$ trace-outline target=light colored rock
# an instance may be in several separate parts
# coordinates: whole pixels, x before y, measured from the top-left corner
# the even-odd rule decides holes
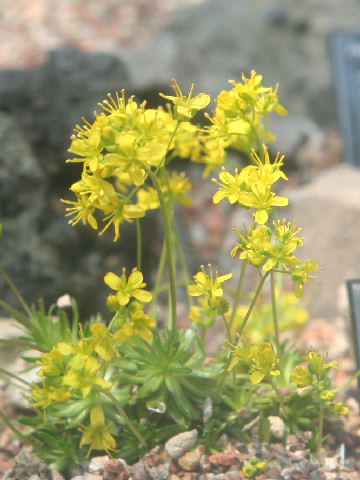
[[[278,416],[269,416],[268,419],[270,423],[270,431],[271,433],[275,438],[280,440],[284,437],[285,429],[285,424],[283,420]]]
[[[183,456],[186,452],[190,451],[195,445],[197,441],[198,437],[198,433],[194,428],[194,430],[183,432],[171,438],[167,441],[165,445],[165,449],[169,455],[173,460],[176,460]]]
[[[203,446],[199,446],[193,450],[186,453],[181,457],[178,459],[178,463],[181,468],[187,471],[194,471],[198,469],[200,465],[200,460],[201,456],[204,452],[204,448]]]
[[[360,244],[359,239],[360,211],[360,169],[342,164],[329,169],[316,178],[310,184],[295,190],[282,190],[281,194],[289,197],[289,206],[282,214],[290,220],[295,219],[298,226],[302,227],[302,234],[305,238],[304,245],[296,251],[302,260],[314,259],[322,268],[316,275],[320,285],[313,284],[314,288],[305,286],[305,296],[311,315],[331,320],[337,316],[338,308],[338,292],[340,287],[347,279],[360,277]]]

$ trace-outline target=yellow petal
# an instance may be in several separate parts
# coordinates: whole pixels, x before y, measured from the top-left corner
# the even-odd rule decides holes
[[[121,277],[112,272],[108,272],[104,277],[104,282],[111,288],[115,290],[118,290],[121,286],[122,284]]]
[[[145,290],[138,289],[133,292],[133,296],[138,300],[144,302],[151,302],[152,300],[152,294],[149,292]]]
[[[257,210],[255,214],[255,220],[259,225],[264,224],[267,222],[268,218],[268,214],[266,210]]]

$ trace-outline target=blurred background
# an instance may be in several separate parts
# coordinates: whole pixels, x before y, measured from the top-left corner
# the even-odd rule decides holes
[[[73,164],[65,165],[72,129],[84,116],[89,118],[106,93],[126,89],[127,93],[156,106],[159,91],[169,92],[170,79],[175,77],[186,92],[193,81],[197,91],[215,95],[228,87],[228,79],[238,80],[252,69],[264,75],[264,85],[274,86],[279,81],[279,98],[290,114],[286,117],[274,118],[271,127],[277,138],[271,149],[285,154],[289,180],[283,193],[290,197],[289,219],[296,218],[307,239],[302,255],[302,259],[313,258],[324,268],[319,276],[322,286],[310,292],[308,308],[314,317],[333,321],[346,310],[344,279],[360,276],[360,171],[343,162],[336,101],[336,79],[330,49],[330,38],[335,31],[360,31],[360,2],[356,0],[251,0],[61,0],[0,0],[0,217],[4,230],[0,246],[1,262],[29,304],[41,296],[48,305],[66,292],[78,299],[83,317],[103,310],[107,291],[102,280],[107,270],[120,271],[124,264],[131,268],[135,262],[134,225],[123,225],[120,243],[114,244],[111,232],[100,237],[88,227],[67,225],[61,198],[72,198],[67,189],[79,178],[80,168]],[[178,211],[180,226],[188,226],[187,246],[197,271],[199,263],[221,264],[224,272],[234,267],[228,253],[236,241],[231,226],[241,226],[243,219],[223,206],[211,208],[214,185],[210,181],[202,188],[201,170],[192,165],[188,172],[195,187],[194,205],[190,210]],[[145,256],[145,274],[150,281],[158,252],[162,223],[148,215],[143,222],[147,237]],[[14,299],[4,282],[0,280],[1,297],[12,304]]]

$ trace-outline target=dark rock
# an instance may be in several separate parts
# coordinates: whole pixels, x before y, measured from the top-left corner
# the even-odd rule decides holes
[[[47,63],[32,70],[0,70],[0,217],[4,230],[1,242],[1,262],[27,302],[32,303],[42,297],[47,305],[54,303],[61,294],[68,293],[78,300],[83,319],[99,311],[106,312],[105,301],[108,289],[103,282],[103,275],[110,270],[121,272],[123,265],[131,269],[135,264],[136,252],[135,225],[123,224],[121,240],[115,245],[110,231],[100,237],[87,226],[70,227],[64,217],[65,207],[59,198],[73,199],[68,190],[71,184],[79,179],[81,170],[78,164],[65,165],[72,130],[76,123],[81,123],[81,116],[91,117],[93,111],[106,94],[129,87],[129,78],[122,62],[114,56],[97,53],[83,53],[71,48],[51,52]],[[150,214],[142,223],[145,230],[151,223],[152,232],[144,246],[145,277],[153,255],[151,251],[152,239],[156,237],[153,218]],[[1,277],[0,284],[3,299],[13,304],[14,297]]]
[[[26,449],[22,449],[15,458],[13,467],[10,471],[5,474],[4,480],[27,480],[32,477],[35,479],[35,477],[39,480],[52,480],[53,476],[53,473],[45,463],[27,450]],[[60,473],[56,472],[54,477],[58,480],[64,480]]]

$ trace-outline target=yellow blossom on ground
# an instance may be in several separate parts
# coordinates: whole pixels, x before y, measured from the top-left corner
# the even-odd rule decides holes
[[[105,425],[105,418],[103,410],[99,407],[95,407],[91,409],[90,416],[90,426],[82,427],[83,432],[83,436],[80,443],[80,446],[91,444],[90,445],[87,455],[89,455],[92,450],[103,450],[109,455],[111,451],[115,450],[116,446],[116,442],[114,438],[109,431],[110,425]]]

